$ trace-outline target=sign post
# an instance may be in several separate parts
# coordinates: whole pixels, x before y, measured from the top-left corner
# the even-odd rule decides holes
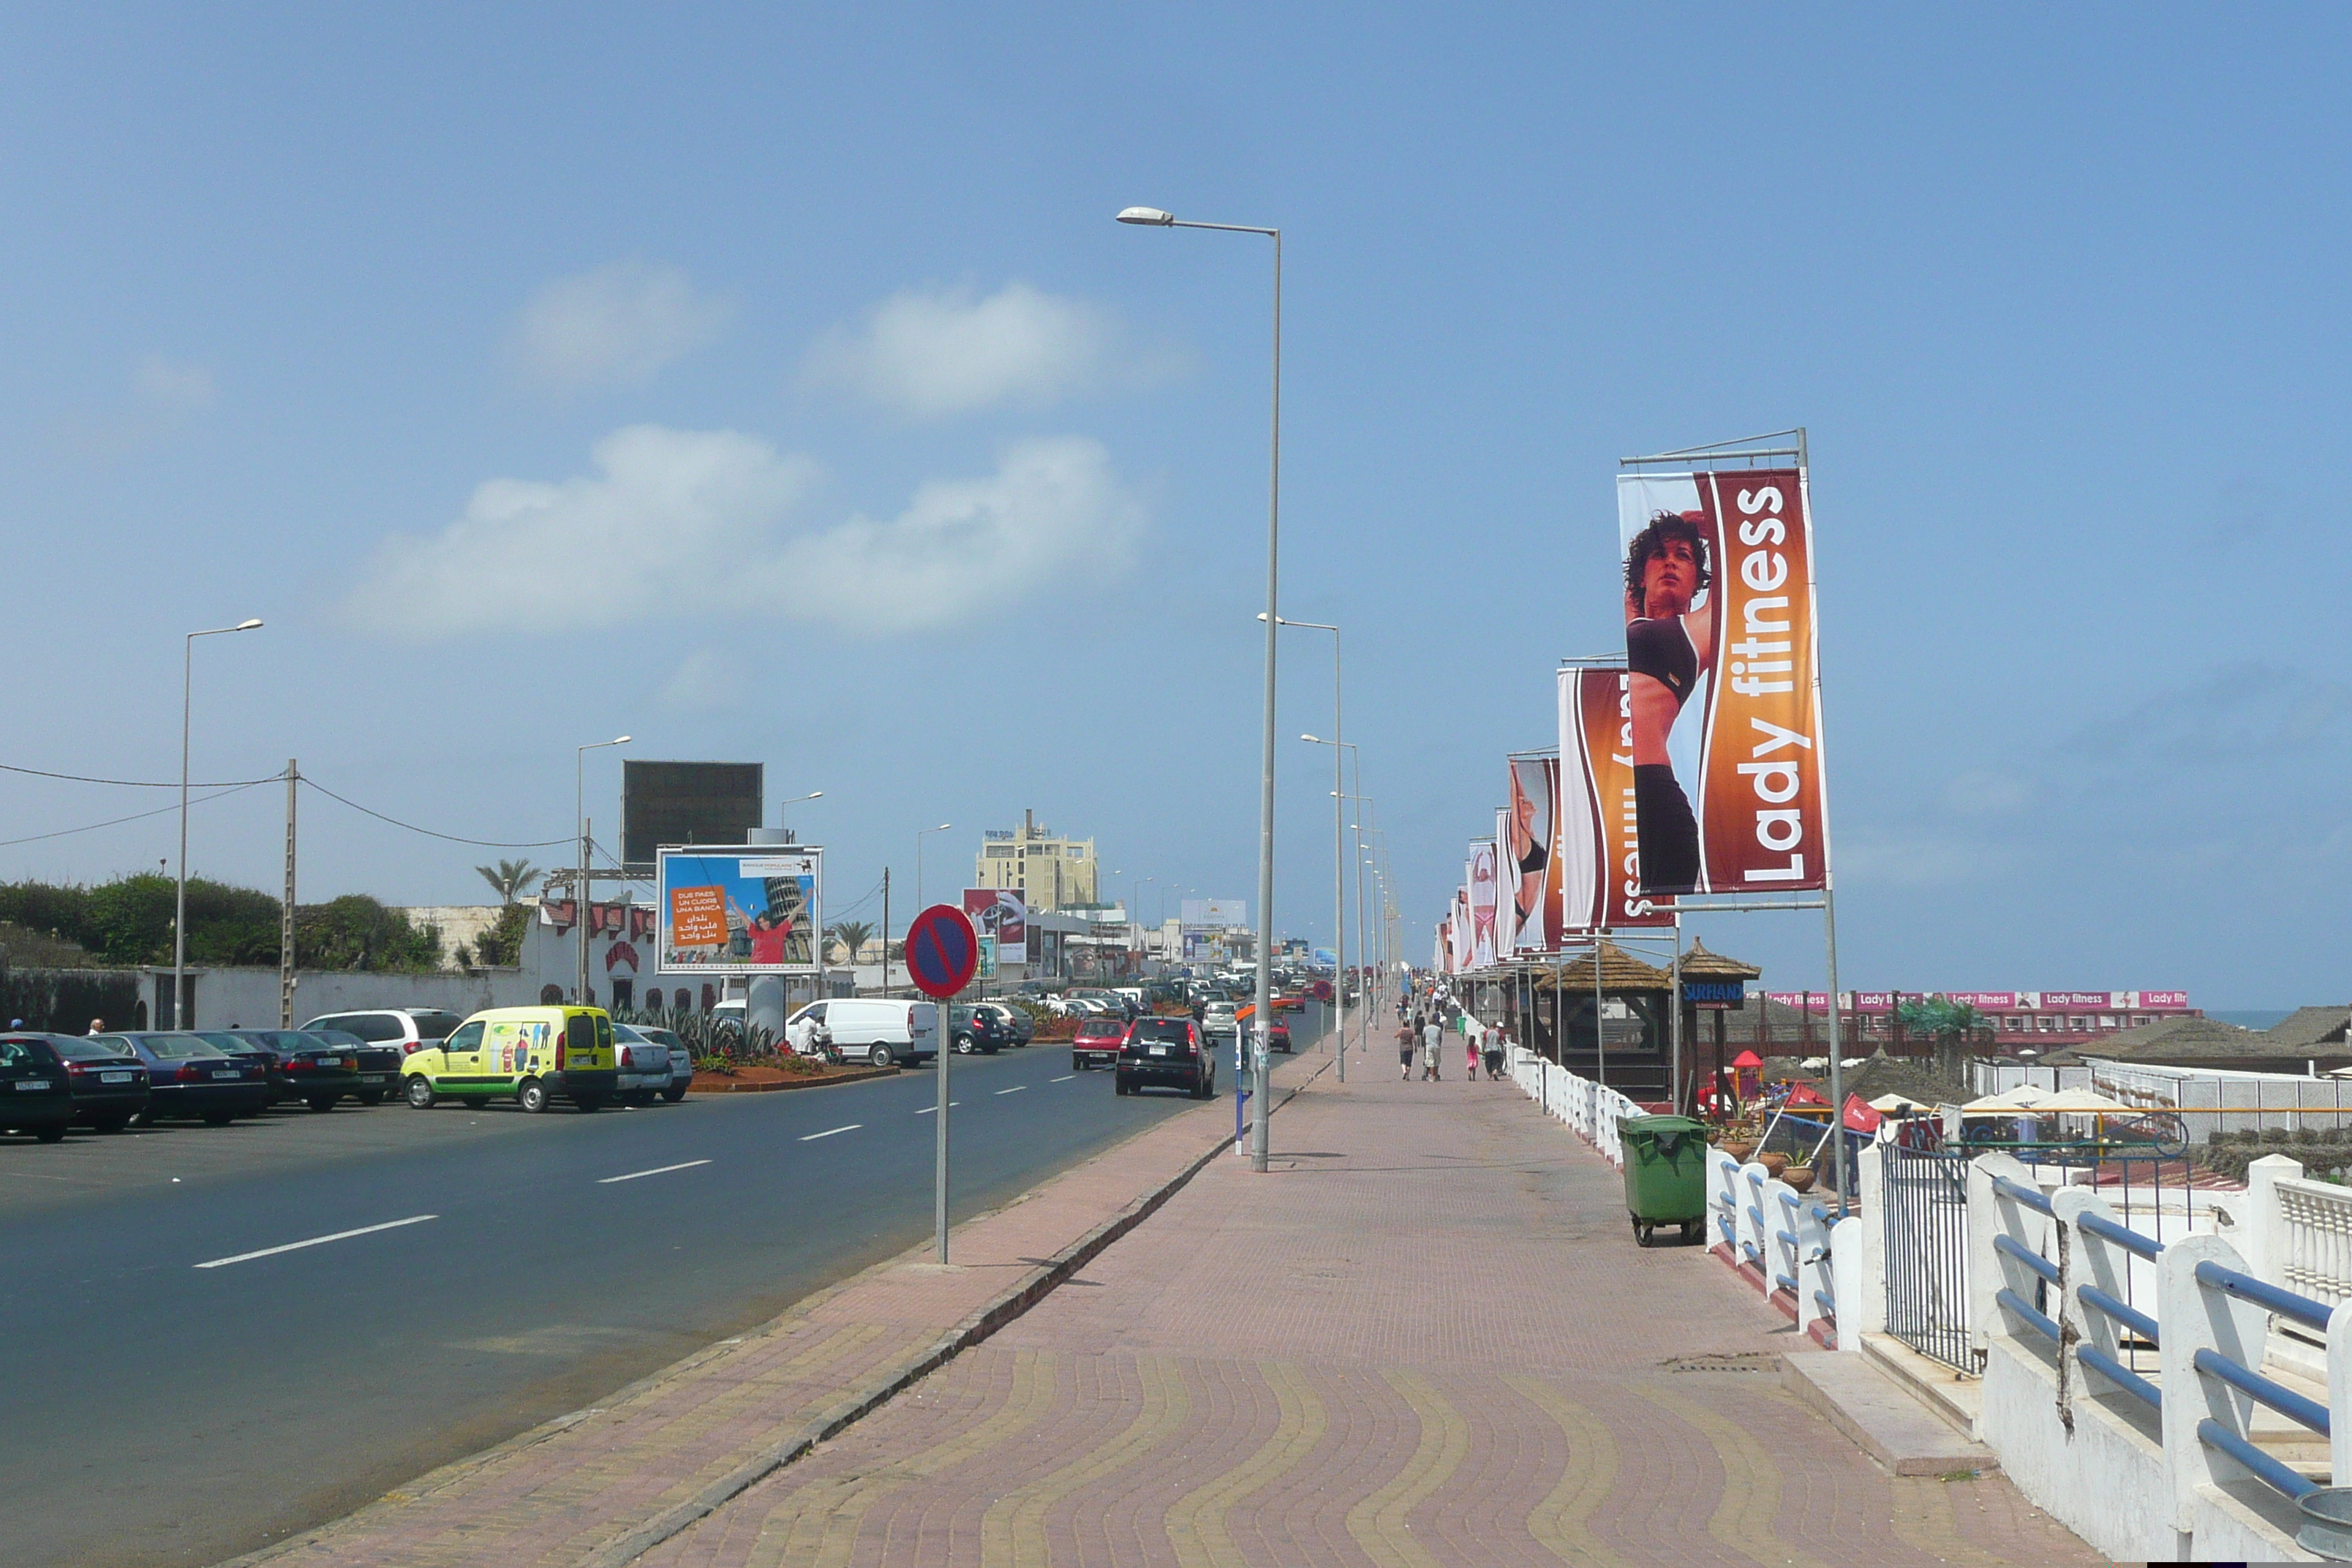
[[[935,904],[919,914],[909,927],[903,947],[910,979],[918,990],[934,1001],[938,1015],[936,1026],[937,1120],[935,1151],[935,1226],[937,1258],[941,1265],[949,1262],[950,1064],[953,1050],[950,1002],[971,981],[980,957],[979,942],[971,922],[960,908]]]

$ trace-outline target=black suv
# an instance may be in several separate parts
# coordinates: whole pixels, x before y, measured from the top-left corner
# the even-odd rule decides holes
[[[1124,1097],[1150,1085],[1182,1089],[1197,1100],[1208,1100],[1215,1094],[1216,1058],[1199,1024],[1188,1018],[1154,1016],[1137,1020],[1130,1027],[1116,1066],[1115,1092]]]

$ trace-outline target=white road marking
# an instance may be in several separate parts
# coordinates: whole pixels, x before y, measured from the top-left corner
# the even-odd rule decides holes
[[[596,1184],[610,1184],[635,1180],[644,1177],[693,1168],[713,1163],[707,1159],[645,1170],[608,1178],[601,1178]]]
[[[1051,1079],[1049,1082],[1055,1083],[1070,1081],[1077,1075],[1072,1074]]]
[[[195,1268],[207,1269],[232,1265],[325,1244],[436,1219],[439,1215],[427,1214],[340,1232],[195,1264]]]
[[[814,1134],[804,1136],[797,1140],[803,1142],[813,1142],[851,1131],[858,1130],[863,1124],[847,1124]]]
[[[999,1096],[1023,1091],[1028,1085],[1020,1085],[1010,1088],[994,1091]]]
[[[934,1106],[921,1108],[915,1113],[919,1115],[936,1113],[938,1108]],[[950,1109],[960,1108],[961,1102],[950,1101]]]

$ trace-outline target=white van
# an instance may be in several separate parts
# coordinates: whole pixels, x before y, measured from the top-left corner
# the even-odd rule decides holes
[[[879,1067],[929,1061],[938,1055],[938,1009],[929,1001],[880,998],[829,998],[807,1005],[786,1019],[785,1035],[795,1054],[816,1055],[821,1048],[830,1060],[868,1063]]]

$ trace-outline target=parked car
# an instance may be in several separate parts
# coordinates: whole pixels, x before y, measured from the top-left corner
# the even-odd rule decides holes
[[[229,1055],[192,1032],[140,1032],[92,1037],[115,1042],[137,1056],[149,1073],[151,1092],[148,1105],[136,1120],[148,1126],[173,1116],[197,1118],[213,1126],[226,1126],[239,1116],[259,1116],[274,1096],[266,1073]]]
[[[1154,1017],[1137,1021],[1129,1030],[1116,1065],[1115,1092],[1122,1096],[1134,1094],[1146,1087],[1171,1087],[1185,1089],[1193,1099],[1207,1100],[1214,1094],[1216,1058],[1202,1026],[1188,1019]]]
[[[45,1034],[0,1034],[0,1130],[33,1134],[44,1144],[62,1142],[75,1118],[76,1109],[69,1074],[58,1050]]]
[[[623,1102],[642,1107],[649,1105],[668,1087],[671,1076],[668,1047],[654,1041],[630,1025],[613,1024],[615,1056],[615,1095]]]
[[[509,1094],[526,1112],[540,1113],[557,1099],[567,1100],[583,1112],[594,1111],[615,1095],[617,1076],[614,1040],[609,1015],[598,1008],[552,1005],[492,1009],[475,1014],[437,1043],[410,1053],[404,1063],[404,1092],[411,1107],[428,1110],[443,1097],[478,1107]]]
[[[64,1062],[71,1083],[75,1121],[101,1133],[118,1132],[146,1108],[151,1095],[148,1068],[137,1057],[103,1037],[50,1036],[50,1043]]]
[[[1024,1010],[1000,1004],[984,1002],[974,1005],[975,1008],[994,1017],[1004,1028],[1008,1036],[1008,1043],[1016,1047],[1026,1047],[1034,1037],[1034,1019]]]
[[[398,1045],[404,1058],[442,1042],[462,1021],[458,1016],[445,1010],[426,1008],[393,1008],[343,1012],[317,1016],[301,1025],[302,1030],[332,1029],[353,1035],[364,1042]]]
[[[1231,1001],[1214,1000],[1206,1004],[1198,1021],[1202,1032],[1210,1037],[1238,1037],[1239,1030],[1235,1005]]]
[[[1132,1026],[1123,1021],[1105,1016],[1081,1020],[1072,1043],[1074,1070],[1086,1070],[1097,1066],[1117,1066],[1120,1050]]]
[[[365,1041],[341,1029],[320,1027],[297,1032],[331,1047],[340,1047],[354,1058],[357,1084],[352,1093],[362,1105],[374,1107],[400,1088],[404,1053],[400,1045]]]
[[[358,1094],[361,1078],[356,1043],[349,1047],[307,1032],[290,1030],[233,1030],[222,1035],[204,1030],[204,1037],[235,1054],[239,1054],[228,1041],[237,1041],[268,1051],[267,1071],[279,1101],[299,1100],[318,1113],[331,1110],[342,1098]]]
[[[1118,1013],[1131,1023],[1140,1011],[1139,1004],[1118,991],[1101,987],[1077,987],[1066,994],[1071,1000],[1093,1003]]]
[[[673,1030],[643,1025],[634,1026],[640,1035],[663,1046],[667,1052],[669,1067],[669,1081],[660,1093],[668,1103],[677,1103],[684,1099],[691,1083],[693,1069],[690,1052],[682,1040]]]
[[[971,1005],[955,1005],[950,1008],[950,1042],[957,1054],[970,1055],[975,1053],[993,1055],[1010,1042],[1010,1033],[993,1017]]]
[[[883,1067],[930,1061],[938,1054],[938,1006],[928,1001],[883,998],[833,998],[808,1004],[786,1020],[786,1039],[796,1053]],[[819,1049],[821,1040],[829,1035],[831,1043]]]
[[[1267,1047],[1269,1050],[1285,1054],[1293,1054],[1293,1047],[1291,1031],[1288,1024],[1277,1016],[1268,1031]]]

